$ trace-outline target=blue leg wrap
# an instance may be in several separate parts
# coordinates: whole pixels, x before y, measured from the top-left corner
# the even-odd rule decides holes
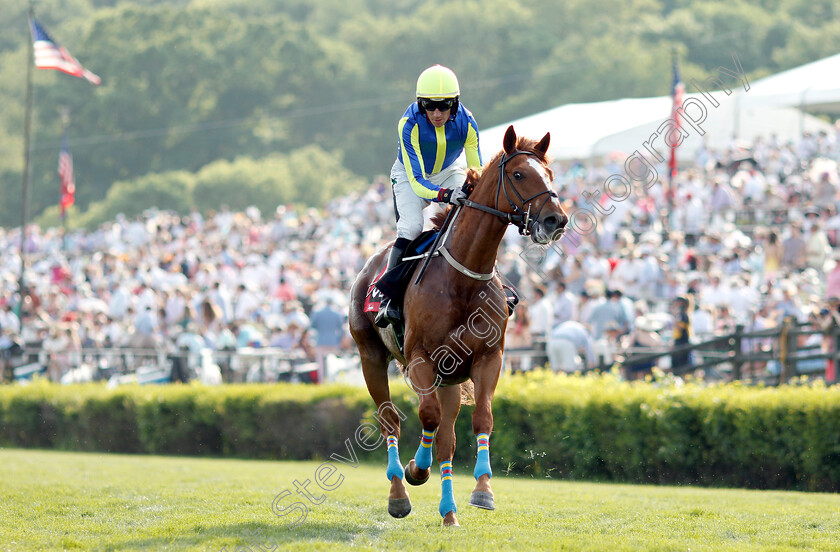
[[[388,450],[388,466],[386,474],[389,482],[395,476],[402,480],[404,476],[404,472],[399,457],[397,442],[397,437],[392,435],[387,438]]]
[[[414,457],[415,463],[419,469],[424,470],[429,469],[432,462],[431,447],[434,436],[434,432],[432,431],[423,430],[420,444]]]
[[[445,461],[440,463],[441,475],[441,499],[439,507],[439,513],[443,518],[449,512],[457,513],[457,510],[454,497],[452,477],[452,465],[451,461]]]
[[[486,474],[492,478],[492,472],[490,464],[489,449],[489,435],[482,433],[477,436],[478,451],[477,452],[476,464],[474,470],[474,476],[476,480],[481,476]]]

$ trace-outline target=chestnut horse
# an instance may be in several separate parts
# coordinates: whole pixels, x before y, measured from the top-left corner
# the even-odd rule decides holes
[[[469,171],[466,183],[475,187],[468,201],[458,209],[440,242],[439,255],[433,257],[418,285],[413,275],[404,298],[404,355],[399,351],[392,327],[381,329],[374,325],[374,313],[363,312],[366,294],[388,260],[388,246],[371,256],[352,287],[349,320],[351,333],[359,350],[365,382],[377,409],[380,426],[388,446],[389,514],[404,518],[412,509],[403,479],[414,485],[425,483],[430,474],[432,440],[441,470],[441,499],[439,510],[444,525],[458,525],[452,483],[452,463],[455,447],[454,425],[462,403],[462,386],[471,384],[475,402],[472,424],[477,440],[477,458],[474,473],[477,482],[469,505],[494,510],[494,497],[490,484],[489,437],[493,428],[491,403],[500,374],[508,313],[501,281],[495,272],[496,254],[508,224],[512,223],[535,242],[545,244],[561,236],[568,219],[550,186],[553,177],[546,158],[550,135],[538,141],[517,137],[511,125],[503,138],[503,149],[480,172]],[[405,378],[419,397],[419,416],[423,430],[416,456],[403,468],[399,458],[400,417],[390,401],[387,367],[392,358],[401,364]]]

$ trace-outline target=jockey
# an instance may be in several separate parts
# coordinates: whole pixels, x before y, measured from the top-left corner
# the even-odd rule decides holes
[[[462,188],[467,171],[455,162],[464,151],[468,167],[480,169],[481,165],[477,124],[470,111],[459,102],[460,89],[456,75],[449,69],[440,65],[435,65],[422,72],[417,81],[416,93],[417,101],[409,106],[398,124],[399,149],[390,174],[396,215],[397,237],[390,253],[386,272],[375,285],[388,298],[382,302],[374,324],[384,328],[390,323],[399,322],[401,318],[399,305],[401,298],[399,283],[399,266],[408,246],[423,230],[423,209],[433,202],[459,205],[468,197]]]

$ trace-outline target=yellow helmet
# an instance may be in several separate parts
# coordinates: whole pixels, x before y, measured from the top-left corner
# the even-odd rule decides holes
[[[421,73],[417,81],[416,94],[417,98],[458,98],[460,94],[459,86],[457,78],[453,71],[446,67],[439,65],[435,65],[428,68]]]

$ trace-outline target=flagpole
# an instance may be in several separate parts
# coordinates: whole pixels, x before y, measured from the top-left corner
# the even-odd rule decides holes
[[[27,73],[25,103],[24,146],[24,154],[22,176],[21,233],[20,256],[20,273],[18,285],[19,300],[18,307],[18,315],[22,325],[23,320],[22,311],[26,293],[25,281],[27,228],[29,213],[30,167],[30,145],[32,101],[32,68],[34,56],[34,47],[32,38],[28,36],[27,61]],[[30,23],[34,17],[34,11],[30,0],[28,10],[28,19]]]
[[[63,197],[63,186],[59,186],[60,191],[59,198],[61,214],[62,236],[62,248],[65,252],[67,248],[67,225],[66,221],[68,214],[68,209],[65,209],[63,205],[64,198]],[[62,140],[66,139],[66,135],[69,124],[69,107],[65,106],[61,108],[62,134]],[[59,178],[61,181],[61,176]]]
[[[666,200],[669,210],[673,208],[674,200],[673,186],[674,172],[674,168],[676,164],[676,148],[671,146],[668,176],[668,188],[666,191]],[[676,71],[677,63],[677,50],[676,46],[672,46],[671,50],[672,66],[672,71]],[[672,117],[674,114],[674,92],[672,89]],[[674,121],[678,123],[680,121]]]

